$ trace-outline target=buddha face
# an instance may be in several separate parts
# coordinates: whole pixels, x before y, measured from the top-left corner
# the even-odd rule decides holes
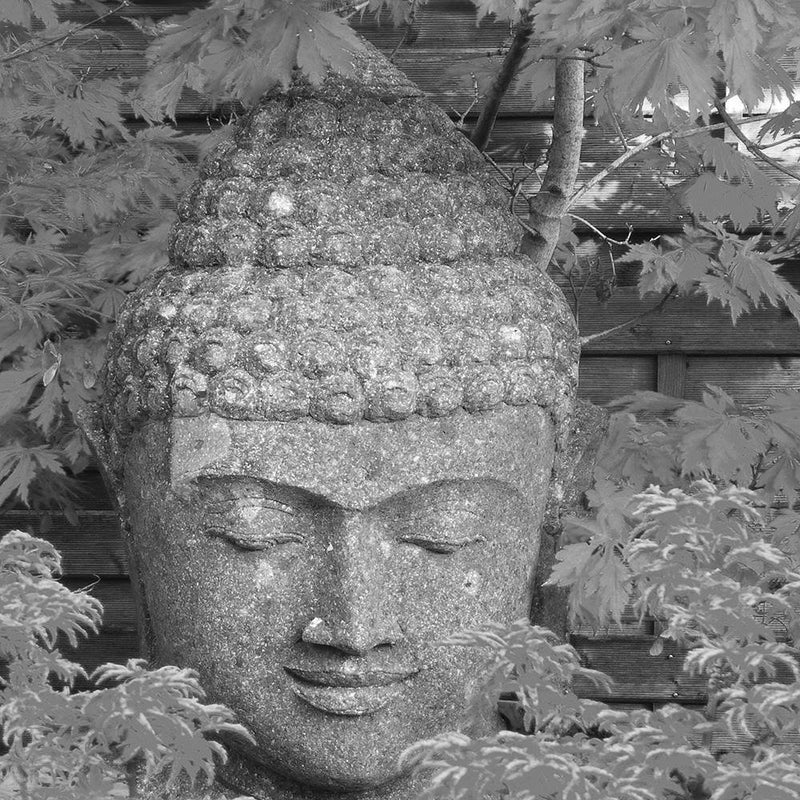
[[[210,700],[230,706],[258,743],[240,747],[238,755],[278,775],[308,786],[355,790],[381,786],[398,777],[398,755],[413,742],[453,729],[480,736],[497,727],[493,708],[481,718],[465,718],[465,701],[483,676],[485,655],[476,650],[437,644],[451,633],[492,621],[511,621],[527,614],[531,582],[554,453],[552,421],[539,407],[506,407],[483,414],[337,426],[316,422],[256,422],[204,417],[149,424],[135,435],[126,458],[124,487],[135,563],[148,615],[155,660],[197,669]]]

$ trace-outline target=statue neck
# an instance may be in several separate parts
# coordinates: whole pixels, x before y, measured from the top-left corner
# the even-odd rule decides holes
[[[230,758],[227,764],[218,767],[216,771],[216,781],[220,787],[237,795],[248,795],[258,800],[416,800],[421,794],[425,786],[425,774],[404,776],[387,784],[362,790],[335,790],[312,787],[281,776],[254,762],[229,751]]]

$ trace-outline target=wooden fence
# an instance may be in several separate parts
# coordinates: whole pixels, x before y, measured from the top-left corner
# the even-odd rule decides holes
[[[698,398],[706,382],[720,385],[746,406],[757,407],[776,389],[800,386],[800,328],[786,312],[760,309],[732,326],[727,312],[698,298],[670,301],[660,312],[634,319],[654,302],[639,300],[635,284],[636,269],[626,266],[610,299],[598,300],[595,279],[587,285],[578,302],[563,280],[566,297],[577,306],[581,334],[590,335],[633,320],[612,335],[588,343],[580,367],[580,396],[600,404],[638,389],[658,390],[679,397]],[[64,555],[65,583],[72,588],[89,586],[106,608],[102,633],[82,646],[78,659],[89,669],[106,661],[120,661],[138,654],[134,607],[117,520],[98,474],[89,471],[84,480],[85,495],[76,528],[58,513],[43,516],[16,509],[0,514],[0,531],[18,527],[49,538]],[[506,25],[485,22],[476,28],[473,6],[461,0],[431,0],[410,30],[393,28],[387,21],[380,27],[366,19],[354,25],[387,54],[396,50],[395,63],[455,118],[468,109],[473,95],[470,80],[456,77],[452,68],[469,59],[496,53],[509,34]],[[621,627],[602,632],[576,631],[571,636],[590,666],[607,672],[617,683],[612,703],[651,707],[669,701],[698,704],[704,701],[702,682],[682,674],[683,653],[667,645],[658,657],[649,653],[655,634],[652,622],[629,620]],[[617,173],[611,186],[588,193],[574,212],[607,232],[634,225],[638,237],[679,231],[683,220],[668,187],[661,186],[657,176],[638,165]],[[535,160],[548,147],[550,105],[531,105],[529,88],[516,87],[506,99],[488,151],[504,170]],[[101,26],[116,35],[115,47],[92,45],[97,69],[135,74],[143,72],[143,39],[129,24],[112,18]],[[587,123],[582,181],[620,155],[614,134]],[[207,128],[209,111],[196,96],[187,95],[178,108],[180,128]],[[125,9],[125,16],[158,18],[186,10],[200,2],[137,4]],[[612,264],[607,248],[583,226],[581,253],[598,261],[597,273],[608,278]],[[787,278],[800,277],[800,272],[787,265]]]

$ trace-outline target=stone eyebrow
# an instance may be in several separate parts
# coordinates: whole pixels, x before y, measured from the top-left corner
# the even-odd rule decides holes
[[[285,483],[261,476],[242,469],[211,465],[205,466],[196,472],[186,476],[181,480],[182,484],[196,487],[204,481],[215,481],[220,483],[244,480],[251,482],[267,489],[272,489],[277,493],[301,495],[305,501],[309,501],[315,505],[324,505],[339,508],[345,508],[333,498],[328,496],[317,487]]]
[[[181,484],[191,487],[196,486],[203,481],[232,481],[243,479],[274,490],[277,493],[299,494],[305,502],[309,502],[313,505],[322,506],[349,511],[362,511],[380,508],[416,494],[434,493],[445,490],[453,484],[461,483],[489,485],[519,494],[518,490],[512,485],[494,478],[480,477],[465,479],[446,479],[428,483],[407,485],[392,493],[382,493],[375,496],[363,498],[362,502],[354,504],[340,494],[331,494],[314,482],[305,482],[301,484],[285,482],[255,474],[238,466],[216,465],[210,464],[205,466],[196,472],[182,477]]]

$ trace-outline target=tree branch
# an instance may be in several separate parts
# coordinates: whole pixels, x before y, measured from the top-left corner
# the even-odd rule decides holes
[[[532,16],[525,14],[517,25],[511,45],[505,56],[502,66],[493,81],[480,114],[470,135],[470,141],[482,152],[487,146],[502,101],[511,83],[517,72],[529,45],[533,32]]]
[[[638,321],[651,314],[659,312],[671,298],[675,296],[676,287],[673,286],[661,299],[656,305],[613,327],[587,336],[581,337],[579,341],[581,347],[592,342],[606,337]]]
[[[50,46],[62,43],[75,34],[90,27],[95,24],[104,20],[120,11],[130,5],[130,0],[121,0],[118,6],[104,14],[97,17],[72,29],[66,33],[60,36],[45,40],[34,46],[26,48],[22,47],[0,59],[0,64],[9,62],[19,58],[24,57]]]
[[[668,130],[653,136],[628,150],[605,168],[593,176],[576,191],[568,200],[567,209],[573,206],[579,201],[593,188],[610,174],[632,158],[653,145],[670,138],[687,138],[701,133],[719,130],[728,126],[727,122],[721,122],[704,126],[700,126],[683,131]],[[760,122],[772,119],[778,115],[761,115],[763,116],[749,118],[748,121]]]
[[[619,240],[608,236],[586,219],[574,213],[570,213],[569,216],[588,227],[592,232],[603,240],[608,244],[627,245],[629,244],[633,233],[633,226],[629,224],[626,226],[628,229],[628,235],[625,240]]]
[[[529,201],[528,227],[536,231],[535,235],[524,237],[522,248],[542,270],[547,268],[559,238],[562,218],[566,214],[577,176],[580,160],[581,145],[584,133],[583,125],[585,96],[584,83],[585,62],[575,58],[575,53],[566,53],[556,62],[555,85],[555,102],[552,141],[548,156],[548,165],[541,189]]]
[[[719,115],[727,126],[733,133],[744,145],[751,154],[765,162],[781,172],[794,179],[800,182],[800,174],[797,173],[782,165],[776,160],[764,152],[764,150],[746,136],[740,127],[731,117],[726,110],[723,102],[717,100],[715,104],[717,111]]]

